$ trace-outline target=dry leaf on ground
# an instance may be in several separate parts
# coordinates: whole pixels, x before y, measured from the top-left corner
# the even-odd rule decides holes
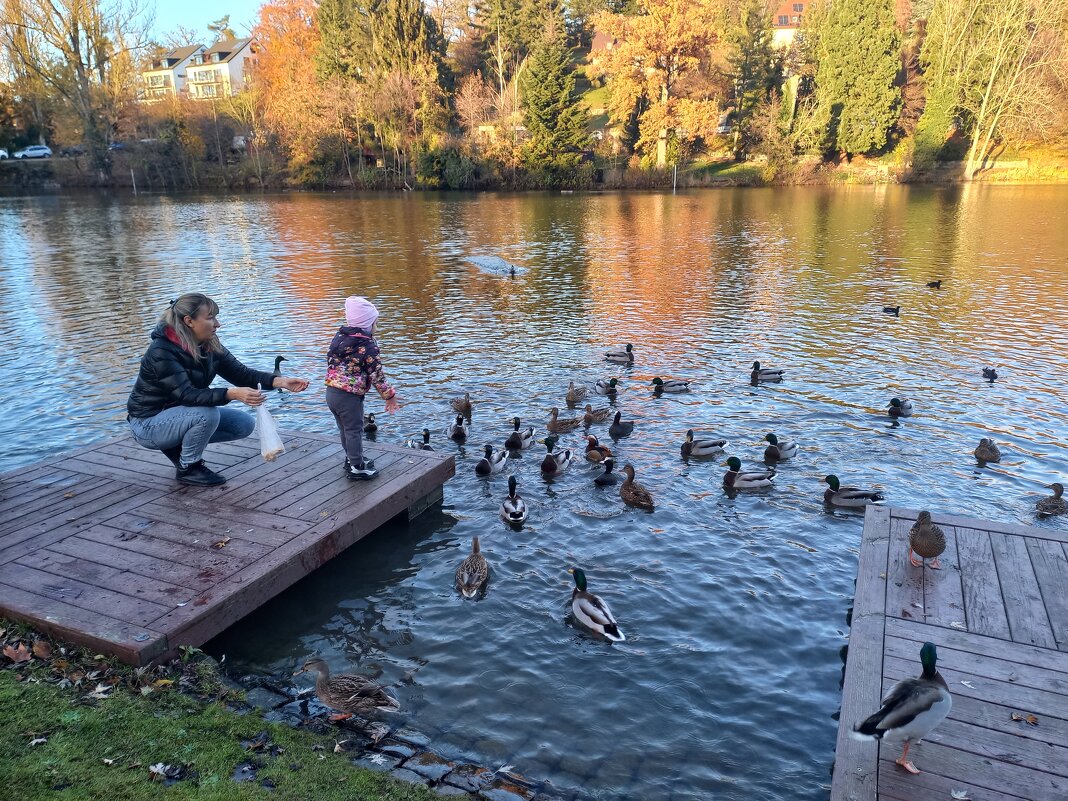
[[[34,655],[43,660],[51,659],[52,651],[51,645],[47,641],[41,640],[37,640],[33,644],[32,650]]]
[[[87,698],[106,699],[110,696],[108,694],[113,686],[101,683],[98,683],[93,691],[85,696]]]
[[[15,663],[20,663],[29,661],[33,658],[32,654],[25,644],[20,642],[17,647],[5,646],[2,653]]]
[[[216,549],[221,549],[225,547],[231,538],[229,537],[224,537],[213,543],[212,547]]]
[[[970,801],[970,797],[967,795],[967,791],[961,790],[951,790],[951,797],[956,801]]]
[[[1011,720],[1019,722],[1024,722],[1032,726],[1038,726],[1038,718],[1032,714],[1023,714],[1015,712],[1011,712]]]

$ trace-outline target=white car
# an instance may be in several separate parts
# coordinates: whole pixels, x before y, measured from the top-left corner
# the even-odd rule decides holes
[[[3,148],[0,148],[0,160],[4,160],[9,158],[9,154],[7,150]]]
[[[49,147],[42,145],[36,145],[27,147],[14,153],[14,159],[48,158],[52,156],[52,151]]]

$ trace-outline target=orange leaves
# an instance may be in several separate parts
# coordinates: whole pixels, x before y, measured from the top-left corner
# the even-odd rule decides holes
[[[23,643],[19,642],[16,647],[8,645],[3,648],[3,653],[7,658],[16,663],[21,663],[30,661],[33,657],[29,648]]]
[[[1037,726],[1039,721],[1035,715],[1031,714],[1023,714],[1015,712],[1011,712],[1011,720],[1018,722],[1023,722],[1031,726]]]

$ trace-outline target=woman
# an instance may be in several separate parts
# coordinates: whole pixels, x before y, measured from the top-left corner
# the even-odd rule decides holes
[[[134,438],[142,447],[159,450],[176,466],[176,479],[183,484],[210,486],[225,483],[225,477],[207,467],[201,457],[208,442],[225,442],[248,437],[256,427],[254,417],[225,407],[233,399],[254,407],[264,402],[265,396],[256,386],[300,392],[308,387],[308,381],[250,369],[238,361],[220,342],[216,333],[221,325],[217,318],[219,307],[211,298],[199,293],[188,293],[171,302],[151,335],[151,343],[141,361],[138,377],[127,402],[128,418]],[[210,388],[216,374],[235,386]]]

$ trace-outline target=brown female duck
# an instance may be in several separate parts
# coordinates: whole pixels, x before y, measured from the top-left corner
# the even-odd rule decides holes
[[[551,418],[546,427],[550,432],[559,433],[566,433],[581,425],[581,421],[577,418],[571,418],[559,419],[559,410],[556,406],[551,409]]]
[[[315,686],[316,694],[322,703],[342,713],[331,717],[335,721],[351,718],[354,714],[367,715],[376,710],[389,711],[398,711],[400,707],[399,702],[381,685],[366,677],[354,674],[331,675],[329,667],[322,659],[313,659],[306,662],[300,670],[295,672],[294,676],[307,672],[317,672]]]
[[[923,565],[925,559],[932,559],[928,566],[933,569],[940,569],[941,565],[937,557],[945,551],[947,544],[945,534],[941,528],[932,522],[930,511],[921,511],[914,525],[908,533],[909,551],[909,561],[915,568]],[[919,555],[921,559],[917,560],[914,554]]]
[[[635,472],[631,464],[626,464],[623,469],[626,478],[620,488],[620,498],[628,505],[649,511],[654,511],[654,502],[650,492],[634,480]]]

